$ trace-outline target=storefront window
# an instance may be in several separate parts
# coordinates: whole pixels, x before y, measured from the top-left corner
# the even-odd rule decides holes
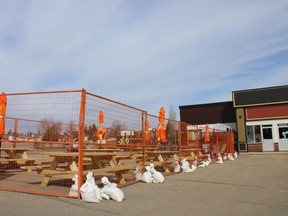
[[[255,142],[258,143],[262,141],[261,138],[261,132],[260,125],[255,125],[254,128],[255,138]]]
[[[288,139],[288,127],[279,127],[278,132],[279,130],[279,138],[282,139]]]
[[[254,135],[253,126],[247,126],[246,133],[247,131],[247,140],[248,144],[253,143],[254,143]]]
[[[252,126],[247,126],[246,130],[247,136],[247,140],[248,144],[253,144],[261,142],[261,134],[260,125],[256,125]]]
[[[270,128],[263,128],[263,139],[272,139],[272,129]]]

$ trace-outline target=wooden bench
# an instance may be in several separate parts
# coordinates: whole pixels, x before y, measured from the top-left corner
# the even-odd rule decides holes
[[[51,178],[52,177],[73,178],[75,174],[79,174],[78,173],[77,171],[65,170],[58,169],[54,170],[47,168],[42,167],[44,166],[36,166],[35,168],[38,174],[44,175],[44,178],[41,183],[41,186],[48,186],[49,182]],[[128,172],[134,168],[130,166],[118,166],[116,167],[107,167],[98,169],[86,170],[83,171],[83,175],[84,179],[88,173],[88,171],[93,172],[94,176],[95,174],[104,173],[113,173],[116,175],[117,179],[120,184],[126,184],[123,174],[129,173]]]
[[[130,158],[135,161],[137,162],[135,163],[138,163],[142,161],[143,159],[143,154],[137,153],[132,153],[131,155],[130,153]]]
[[[123,160],[127,159],[128,160],[132,158],[129,156],[121,155],[117,155],[113,157],[113,160],[115,160],[116,165],[121,165],[121,160]]]
[[[155,167],[162,167],[163,169],[166,173],[170,173],[169,166],[174,162],[172,161],[147,161],[145,162],[145,166],[147,165],[154,164]],[[142,166],[142,162],[140,162],[139,165]]]
[[[94,176],[95,174],[104,173],[114,173],[117,179],[120,184],[125,184],[126,182],[123,176],[123,174],[127,174],[129,171],[133,169],[133,167],[129,166],[119,166],[115,167],[107,167],[99,169],[87,170],[83,171],[83,175],[85,175],[85,177],[88,173],[88,171],[93,172]]]
[[[43,169],[49,169],[50,165],[49,163],[47,164],[40,164],[36,165],[35,163],[35,165],[23,166],[20,167],[21,169],[26,170],[29,172],[35,171]],[[59,165],[57,166],[61,168],[64,169],[62,170],[67,169],[67,165],[65,164],[61,165]]]
[[[36,160],[28,159],[11,159],[1,158],[0,160],[0,164],[4,163],[6,164],[8,164],[6,163],[15,165],[26,166],[33,165],[35,161]]]

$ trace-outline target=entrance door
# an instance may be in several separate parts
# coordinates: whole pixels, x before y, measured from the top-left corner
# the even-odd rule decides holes
[[[262,147],[263,151],[274,151],[274,143],[272,131],[272,125],[269,125],[265,126],[267,125],[264,126],[263,124],[262,129]]]
[[[280,124],[278,125],[279,139],[279,151],[288,151],[288,124]]]

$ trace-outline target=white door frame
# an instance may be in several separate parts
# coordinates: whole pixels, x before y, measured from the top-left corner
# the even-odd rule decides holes
[[[279,139],[278,143],[279,151],[288,151],[288,135],[287,131],[288,133],[287,127],[288,129],[288,124],[278,124],[278,126]],[[280,130],[279,129],[282,128],[283,128],[282,133],[284,134],[280,134]]]
[[[272,125],[262,125],[261,127],[262,143],[262,150],[265,151],[275,151],[274,146],[273,133],[273,129]]]

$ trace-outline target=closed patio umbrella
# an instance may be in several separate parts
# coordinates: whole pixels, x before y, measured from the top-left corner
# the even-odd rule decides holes
[[[105,138],[106,130],[103,126],[104,122],[104,113],[101,111],[100,111],[98,116],[98,120],[100,125],[101,126],[97,129],[96,136],[98,140],[103,140]]]
[[[159,113],[159,125],[157,129],[156,129],[158,140],[158,141],[165,142],[166,142],[166,128],[164,123],[165,115],[165,111],[164,107],[161,107]]]
[[[159,121],[160,125],[164,125],[165,111],[164,107],[161,107],[159,113]]]
[[[145,122],[145,140],[148,141],[150,140],[149,127],[149,122],[147,119]]]
[[[7,98],[5,93],[3,91],[2,94],[0,96],[0,135],[4,135],[5,133],[5,119],[4,119],[6,114],[6,110]]]
[[[209,136],[209,127],[208,123],[206,123],[205,128],[205,142],[209,142],[210,141]]]

